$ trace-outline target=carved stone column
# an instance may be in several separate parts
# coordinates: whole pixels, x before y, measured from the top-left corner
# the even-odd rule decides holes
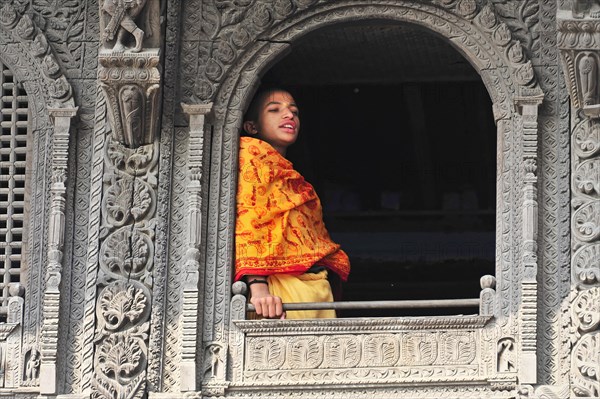
[[[91,390],[91,398],[142,398],[146,396],[149,337],[153,282],[159,148],[157,128],[160,117],[159,97],[161,80],[159,43],[160,39],[159,29],[160,7],[159,0],[130,2],[120,0],[102,3],[101,25],[104,44],[99,53],[99,65],[98,78],[105,97],[112,134],[106,138],[104,150],[104,167],[98,264],[94,369]]]
[[[544,98],[541,94],[537,96],[522,97],[516,99],[516,104],[521,114],[523,127],[522,167],[523,179],[523,230],[522,234],[523,244],[522,262],[523,270],[523,277],[521,281],[521,289],[522,301],[519,313],[519,319],[521,320],[520,337],[521,348],[519,370],[519,383],[524,384],[535,384],[537,380],[537,282],[538,257],[537,253],[538,231],[537,172],[538,129],[538,108]]]
[[[49,226],[47,239],[48,251],[48,262],[45,273],[45,289],[42,302],[43,320],[41,335],[41,360],[39,378],[41,394],[56,394],[56,367],[58,344],[58,330],[60,303],[60,284],[61,280],[65,224],[66,184],[69,140],[69,132],[72,118],[76,115],[77,107],[73,108],[48,108],[49,113],[54,123],[51,156],[51,164],[52,170],[50,192],[50,209]]]
[[[572,115],[571,127],[572,163],[571,171],[572,181],[572,209],[571,308],[571,369],[570,373],[571,395],[578,397],[598,397],[600,393],[600,359],[597,355],[600,351],[600,131],[600,89],[599,85],[600,43],[600,3],[577,0],[573,0],[572,9],[563,9],[558,11],[558,46],[560,50],[563,69],[571,97]]]
[[[190,118],[190,130],[188,154],[188,162],[189,184],[187,189],[188,197],[188,211],[187,250],[184,260],[185,280],[183,286],[182,342],[181,351],[182,362],[181,367],[181,392],[195,391],[198,385],[196,380],[197,370],[198,333],[199,333],[198,307],[199,293],[198,284],[200,276],[200,252],[202,221],[201,214],[202,199],[204,126],[206,115],[212,110],[212,103],[206,104],[192,105],[182,104],[183,110]]]

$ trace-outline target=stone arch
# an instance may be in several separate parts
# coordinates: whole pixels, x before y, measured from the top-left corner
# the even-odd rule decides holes
[[[543,96],[532,67],[519,41],[514,39],[508,26],[498,18],[491,2],[480,8],[473,0],[443,0],[427,3],[412,1],[381,1],[336,1],[310,7],[289,16],[277,23],[264,22],[259,39],[239,53],[230,54],[228,63],[223,61],[223,47],[234,48],[228,44],[233,36],[221,35],[214,51],[196,85],[196,89],[204,85],[208,90],[195,90],[201,94],[211,93],[207,86],[214,85],[214,95],[199,101],[214,100],[213,131],[213,142],[211,158],[211,177],[208,225],[219,233],[209,238],[206,262],[206,322],[215,326],[205,325],[206,340],[220,340],[218,324],[227,321],[228,308],[222,306],[229,303],[231,274],[235,201],[235,174],[238,133],[244,110],[259,83],[259,77],[283,56],[292,42],[315,30],[335,24],[366,20],[385,20],[418,25],[446,39],[468,60],[481,76],[494,104],[494,113],[503,145],[499,150],[499,170],[497,243],[499,258],[497,262],[497,274],[502,292],[497,308],[505,319],[498,325],[503,326],[509,314],[517,312],[523,300],[512,285],[523,273],[513,271],[511,267],[523,255],[512,244],[520,236],[512,231],[520,231],[520,217],[515,215],[521,206],[513,182],[524,185],[519,164],[523,161],[521,147],[525,129],[523,119],[532,120],[537,125],[537,108]],[[525,103],[535,115],[520,116],[516,111]],[[256,24],[251,16],[239,23],[242,31],[245,23]],[[537,148],[537,130],[529,130],[529,137],[536,137],[533,148]],[[261,15],[266,15],[274,10],[264,9]]]

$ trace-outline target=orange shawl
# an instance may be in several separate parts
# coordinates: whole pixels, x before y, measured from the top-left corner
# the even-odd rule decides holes
[[[240,140],[238,189],[237,199],[235,281],[246,275],[270,275],[276,273],[304,273],[315,264],[325,266],[336,273],[345,281],[348,276],[350,268],[349,259],[339,246],[331,240],[322,220],[322,210],[320,201],[313,187],[294,169],[292,164],[275,150],[269,143],[253,138],[243,136]]]

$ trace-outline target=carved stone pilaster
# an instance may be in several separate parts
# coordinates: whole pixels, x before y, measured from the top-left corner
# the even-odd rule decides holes
[[[183,285],[183,304],[181,354],[182,361],[181,368],[181,392],[195,391],[198,385],[196,379],[197,374],[196,363],[198,347],[198,307],[199,293],[198,284],[200,276],[200,251],[202,223],[201,213],[202,201],[204,130],[205,118],[212,108],[212,104],[191,105],[182,104],[183,111],[189,116],[190,124],[188,155],[188,164],[189,182],[187,190],[188,198],[188,204],[187,217],[188,221],[187,238],[187,249],[184,260],[185,279]],[[214,371],[215,367],[210,368]]]
[[[543,99],[543,95],[527,97],[516,98],[516,105],[522,116],[523,130],[522,141],[523,191],[522,223],[523,227],[522,235],[523,245],[522,259],[523,275],[521,282],[521,289],[522,301],[519,311],[521,324],[520,333],[520,350],[519,380],[521,384],[535,384],[537,380],[537,299],[538,239],[537,162],[538,140],[538,108]]]
[[[94,374],[91,384],[91,398],[141,398],[146,396],[148,353],[154,265],[159,147],[157,129],[160,119],[159,95],[161,82],[160,59],[160,2],[156,0],[124,1],[101,1],[100,24],[103,45],[99,53],[98,79],[104,94],[112,133],[106,140],[104,151],[104,169],[101,214],[99,268],[97,284]]]
[[[49,108],[49,113],[54,123],[54,129],[51,154],[52,158],[51,163],[52,169],[50,191],[50,209],[49,226],[47,239],[48,262],[45,273],[45,280],[46,284],[42,303],[43,317],[41,334],[40,389],[42,394],[56,394],[56,365],[58,345],[58,329],[60,305],[60,284],[61,280],[65,225],[66,183],[69,140],[70,121],[77,114],[77,107],[73,108]]]
[[[598,82],[600,75],[600,3],[580,0],[574,0],[570,9],[558,10],[558,45],[561,55],[564,74],[571,97],[572,114],[571,127],[572,163],[571,170],[572,181],[571,190],[572,197],[571,236],[572,253],[571,264],[571,369],[570,373],[571,395],[578,397],[596,397],[600,395],[600,359],[598,355],[600,348],[600,298],[598,288],[600,284],[600,99],[600,88]]]

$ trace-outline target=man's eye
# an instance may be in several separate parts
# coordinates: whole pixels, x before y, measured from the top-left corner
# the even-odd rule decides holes
[[[272,109],[268,109],[268,112],[278,112],[278,108],[270,108]]]

